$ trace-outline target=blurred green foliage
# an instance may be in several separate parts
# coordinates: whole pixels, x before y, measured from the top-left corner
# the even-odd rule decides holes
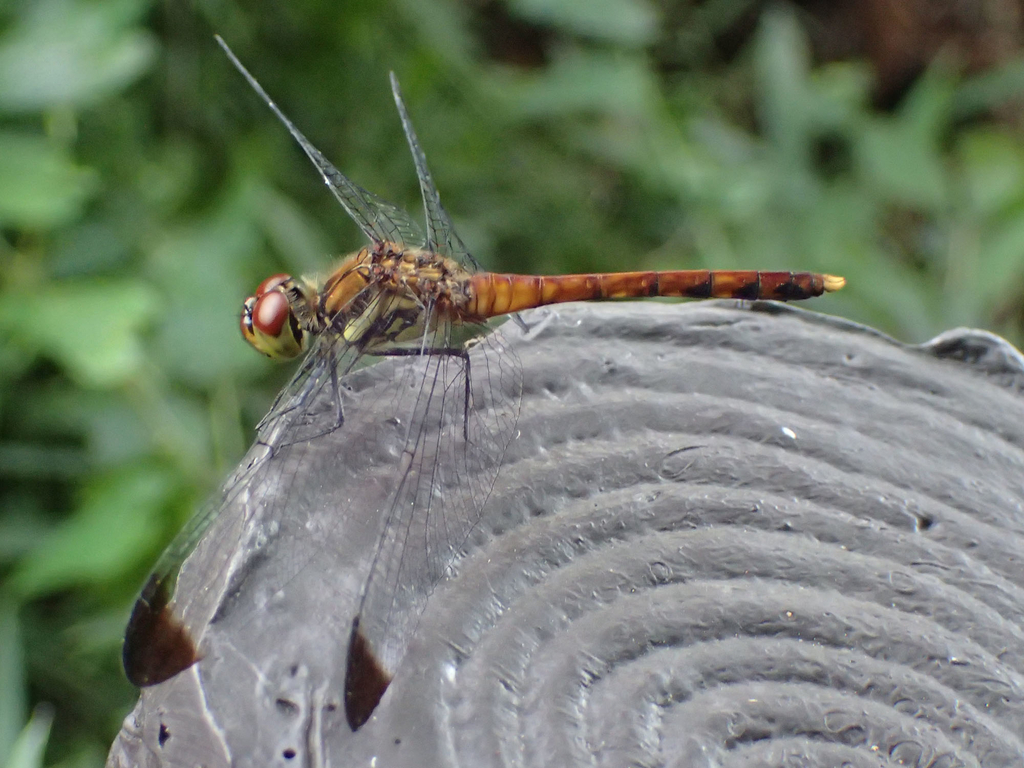
[[[917,342],[954,325],[982,326],[1021,340],[1024,278],[1024,146],[1006,113],[1024,86],[1024,61],[965,80],[955,61],[938,59],[890,113],[871,108],[869,68],[856,62],[814,66],[796,13],[782,7],[763,12],[750,42],[728,62],[716,51],[715,37],[753,4],[745,0],[655,5],[641,0],[511,0],[477,3],[431,0],[159,4],[149,0],[24,0],[0,5],[0,558],[0,765],[98,766],[135,695],[119,668],[120,635],[137,588],[163,545],[244,451],[257,420],[289,373],[260,359],[238,338],[237,315],[242,299],[267,273],[312,271],[359,244],[359,237],[290,138],[225,59],[211,37],[218,31],[313,142],[357,183],[418,212],[417,184],[386,80],[396,70],[444,201],[469,247],[491,269],[548,272],[685,267],[808,269],[845,274],[849,287],[817,305]]]

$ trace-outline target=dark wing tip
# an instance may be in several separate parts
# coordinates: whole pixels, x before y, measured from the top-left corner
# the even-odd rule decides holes
[[[133,684],[139,687],[151,686],[167,680],[190,666],[199,660],[195,642],[179,619],[173,613],[165,580],[160,580],[154,575],[149,580],[134,607],[126,629],[122,659],[127,678]]]
[[[392,679],[370,647],[369,642],[360,630],[357,618],[354,622],[349,646],[345,684],[345,709],[348,722],[352,730],[356,731],[368,720],[379,703]]]

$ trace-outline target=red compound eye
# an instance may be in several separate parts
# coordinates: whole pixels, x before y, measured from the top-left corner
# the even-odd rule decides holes
[[[276,274],[267,278],[262,282],[258,286],[255,293],[256,298],[259,298],[278,287],[285,282],[291,280],[291,276],[284,274]]]
[[[278,338],[281,334],[282,330],[289,318],[291,310],[287,299],[281,291],[272,290],[260,295],[255,304],[252,314],[252,325],[260,333],[272,338]]]

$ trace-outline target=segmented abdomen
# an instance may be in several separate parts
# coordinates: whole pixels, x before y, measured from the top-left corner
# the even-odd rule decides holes
[[[784,301],[806,299],[843,288],[844,278],[830,275],[805,272],[782,272],[707,270],[678,270],[575,275],[535,276],[483,272],[473,275],[469,282],[470,299],[465,310],[467,315],[480,318],[494,317],[539,306],[575,301],[662,296],[669,297],[767,299]]]

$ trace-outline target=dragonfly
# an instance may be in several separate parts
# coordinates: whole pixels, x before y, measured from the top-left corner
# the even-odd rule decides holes
[[[520,363],[493,322],[531,308],[566,302],[661,296],[666,297],[801,300],[841,289],[844,278],[820,273],[740,270],[680,270],[544,276],[485,272],[460,239],[440,199],[393,72],[390,77],[392,92],[417,175],[425,214],[425,233],[405,212],[353,183],[324,157],[279,108],[221,38],[216,38],[225,54],[301,147],[334,197],[368,240],[367,245],[342,260],[322,283],[278,273],[266,279],[244,303],[239,321],[243,338],[259,352],[279,361],[305,356],[296,373],[259,426],[257,441],[270,448],[267,457],[227,485],[225,499],[282,469],[276,450],[356,427],[361,415],[345,407],[346,381],[390,358],[407,358],[375,396],[395,406],[395,422],[402,430],[394,456],[394,483],[380,507],[381,530],[350,628],[343,697],[347,721],[354,732],[369,720],[400,666],[410,633],[431,592],[461,554],[481,516],[516,427],[522,388]],[[197,515],[163,554],[134,606],[126,632],[123,661],[128,679],[139,687],[159,684],[195,664],[203,655],[177,610],[173,592],[179,570],[218,514],[214,505]]]

